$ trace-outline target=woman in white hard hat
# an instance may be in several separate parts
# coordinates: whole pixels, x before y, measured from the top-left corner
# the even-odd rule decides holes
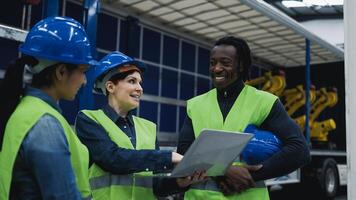
[[[0,199],[64,199],[68,200],[77,199],[90,199],[91,193],[88,178],[88,150],[79,140],[61,113],[58,103],[60,99],[73,100],[80,87],[86,83],[85,73],[90,65],[94,62],[90,53],[91,49],[86,32],[81,24],[71,18],[65,17],[49,17],[37,23],[29,32],[24,42],[19,49],[23,56],[16,60],[8,66],[1,88],[2,94],[0,98]],[[32,77],[31,82],[26,84],[22,81],[28,76]]]

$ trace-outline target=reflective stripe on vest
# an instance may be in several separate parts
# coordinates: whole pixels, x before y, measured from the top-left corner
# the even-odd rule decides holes
[[[133,181],[133,176],[132,174],[128,175],[115,175],[109,174],[104,176],[92,178],[90,181],[91,188],[94,190],[99,189],[113,185],[131,186],[135,183],[136,186],[148,188],[152,188],[153,183],[152,181],[152,177],[139,177],[135,176],[135,181]]]
[[[90,183],[92,187],[94,199],[103,199],[108,200],[113,199],[117,199],[117,195],[124,196],[125,199],[155,199],[152,188],[152,176],[146,176],[152,174],[152,172],[144,172],[126,175],[116,175],[108,173],[95,164],[90,167]],[[82,112],[91,119],[93,120],[105,129],[108,135],[113,142],[122,148],[139,150],[140,149],[155,149],[156,139],[156,125],[150,121],[134,116],[133,118],[136,136],[136,148],[134,148],[128,136],[101,110],[89,111],[91,110],[83,110]],[[110,187],[115,186],[117,187]]]
[[[89,173],[88,174],[89,157],[87,148],[81,143],[66,120],[59,112],[42,100],[36,97],[30,96],[26,96],[21,99],[19,104],[7,123],[4,135],[3,146],[2,150],[0,153],[0,169],[1,173],[0,180],[0,199],[8,199],[9,195],[14,163],[21,145],[28,132],[44,114],[48,114],[57,119],[63,129],[69,148],[71,163],[76,180],[77,189],[81,192],[82,197],[87,198],[91,198],[90,195],[91,194],[88,177]]]
[[[206,93],[188,100],[187,105],[187,114],[192,121],[193,128],[195,137],[198,137],[202,129],[214,129],[231,131],[242,132],[244,131],[248,124],[253,124],[259,126],[267,117],[277,97],[269,93],[258,90],[250,86],[245,85],[229,112],[224,121],[217,99],[217,90],[213,89]],[[209,181],[203,184],[198,184],[191,187],[192,188],[185,193],[185,199],[233,199],[264,200],[269,199],[267,188],[260,183],[259,183],[258,187],[252,188],[242,193],[226,197],[221,193],[213,182]]]
[[[202,183],[190,185],[192,186],[190,188],[194,189],[205,190],[215,191],[219,192],[220,190],[215,181],[214,181],[210,179]],[[265,181],[259,181],[257,182],[256,183],[255,188],[265,188],[266,186],[264,182]]]
[[[94,190],[102,188],[111,186],[112,185],[120,185],[129,186],[133,185],[133,176],[131,175],[115,175],[109,174],[104,176],[92,178],[91,177],[90,182],[91,188]]]
[[[143,187],[148,188],[152,188],[153,186],[153,180],[151,176],[135,176],[135,186]]]

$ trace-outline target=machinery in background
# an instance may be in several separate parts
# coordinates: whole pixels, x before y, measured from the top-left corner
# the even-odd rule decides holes
[[[246,84],[257,87],[261,86],[260,88],[265,91],[272,93],[284,100],[284,105],[288,114],[294,119],[303,132],[305,128],[305,115],[296,116],[296,112],[305,105],[305,91],[302,85],[298,85],[294,88],[289,89],[285,89],[286,85],[285,75],[283,71],[280,70],[275,72],[267,71],[263,76],[247,81]],[[336,129],[336,124],[333,119],[329,119],[321,121],[315,120],[320,116],[321,112],[327,108],[333,107],[338,101],[336,88],[327,89],[323,88],[316,90],[313,84],[310,89],[310,97],[311,109],[309,121],[310,127],[310,136],[312,140],[319,143],[322,142],[328,143],[328,136],[327,138],[329,132]]]
[[[267,72],[262,76],[255,79],[250,80],[245,83],[252,86],[257,86],[263,84],[262,88],[261,89],[265,91],[269,92],[277,96],[280,96],[283,92],[286,86],[286,84],[285,75],[283,71],[279,71],[274,73],[270,72]]]
[[[321,113],[327,109],[336,105],[338,101],[337,91],[336,88],[324,88],[316,89],[314,85],[310,87],[310,100],[311,108],[309,118],[312,162],[308,165],[300,169],[285,176],[271,179],[266,182],[270,187],[276,186],[281,184],[296,183],[301,183],[296,186],[301,186],[311,192],[326,199],[333,199],[336,195],[340,186],[347,184],[346,152],[337,150],[335,145],[329,140],[328,136],[330,131],[336,130],[336,124],[333,118],[318,121],[321,117]],[[284,73],[280,71],[273,73],[269,71],[262,76],[251,80],[245,83],[250,85],[279,96],[284,105],[287,112],[296,122],[304,133],[306,117],[303,110],[305,103],[305,90],[303,85],[298,85],[294,88],[286,89],[286,82]]]
[[[294,88],[285,90],[283,93],[284,101],[285,102],[284,105],[287,112],[292,118],[294,114],[299,108],[300,108],[305,105],[305,91],[303,87],[303,85],[298,85]],[[313,84],[310,89],[310,103],[313,103],[315,100],[315,87]]]
[[[336,123],[332,118],[321,121],[317,121],[317,117],[318,118],[324,109],[334,107],[338,101],[337,92],[337,88],[332,88],[328,89],[326,88],[322,88],[318,90],[315,90],[315,86],[312,86],[310,90],[310,98],[311,108],[309,120],[310,128],[310,136],[312,141],[318,144],[324,143],[326,144],[330,142],[328,139],[328,133],[336,129]],[[289,115],[293,117],[295,112],[305,104],[305,91],[302,85],[299,85],[295,88],[286,90],[283,94],[285,102],[285,108]],[[303,132],[305,128],[305,115],[294,118],[299,127],[300,127]],[[333,145],[328,146],[332,147]]]
[[[328,136],[329,132],[336,129],[336,123],[332,118],[321,121],[316,121],[322,111],[328,108],[335,106],[338,101],[337,92],[336,88],[332,88],[328,89],[326,88],[322,88],[316,91],[316,100],[312,104],[311,108],[309,121],[310,127],[310,134],[311,140],[318,144],[324,143],[328,143],[332,142],[328,140]],[[305,115],[302,116],[295,119],[297,123],[301,128],[304,132],[305,126],[304,128],[305,122]],[[334,145],[329,145],[330,148]]]

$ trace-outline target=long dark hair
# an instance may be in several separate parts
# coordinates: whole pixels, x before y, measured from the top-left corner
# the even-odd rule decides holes
[[[6,125],[8,120],[18,104],[20,100],[21,96],[23,96],[24,91],[23,82],[24,76],[24,71],[25,65],[35,66],[38,62],[35,58],[28,56],[24,56],[11,62],[8,66],[3,80],[0,86],[0,90],[2,94],[0,98],[0,149],[1,149]]]
[[[20,58],[13,61],[8,65],[5,75],[4,79],[0,85],[0,91],[3,93],[0,97],[0,149],[1,151],[6,125],[11,115],[14,111],[19,103],[21,98],[24,94],[24,76],[25,64],[31,67],[37,65],[39,61],[33,57],[24,55]],[[47,87],[51,86],[53,83],[53,78],[55,71],[56,67],[62,63],[57,63],[53,65],[48,67],[47,67],[38,74],[33,75],[32,80],[31,86],[38,88]],[[65,64],[65,65],[70,74],[78,65],[71,64]]]
[[[232,36],[228,36],[221,38],[215,42],[214,46],[223,45],[231,45],[235,47],[236,53],[237,65],[239,66],[236,66],[238,71],[240,72],[241,70],[241,77],[243,81],[248,80],[249,76],[249,72],[252,60],[251,57],[250,49],[246,41],[240,38],[239,38]]]

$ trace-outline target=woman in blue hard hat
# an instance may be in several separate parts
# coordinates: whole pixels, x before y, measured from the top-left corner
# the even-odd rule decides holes
[[[91,55],[91,50],[87,35],[82,25],[73,19],[66,17],[50,17],[40,21],[31,29],[19,50],[22,54],[21,58],[17,59],[8,66],[1,88],[2,94],[0,98],[0,199],[85,199],[89,199],[91,194],[88,178],[88,150],[79,140],[61,113],[58,103],[60,99],[73,100],[80,87],[86,83],[85,73],[90,65],[94,62]]]
[[[152,122],[142,118],[133,115],[133,110],[137,108],[141,97],[143,93],[142,85],[142,73],[145,68],[144,64],[129,57],[119,52],[112,52],[103,58],[100,62],[95,71],[94,93],[103,94],[107,96],[108,103],[102,109],[96,110],[84,110],[79,113],[76,120],[76,130],[78,135],[81,140],[88,148],[90,155],[90,183],[92,190],[94,199],[101,199],[105,200],[116,199],[156,199],[154,193],[162,196],[165,191],[158,191],[157,187],[153,187],[152,174],[153,171],[169,170],[182,159],[181,155],[174,152],[158,150],[159,148],[156,138],[156,125]],[[191,178],[179,179],[175,184],[184,187],[188,185],[193,181],[199,180],[203,178],[202,173],[198,173]]]

